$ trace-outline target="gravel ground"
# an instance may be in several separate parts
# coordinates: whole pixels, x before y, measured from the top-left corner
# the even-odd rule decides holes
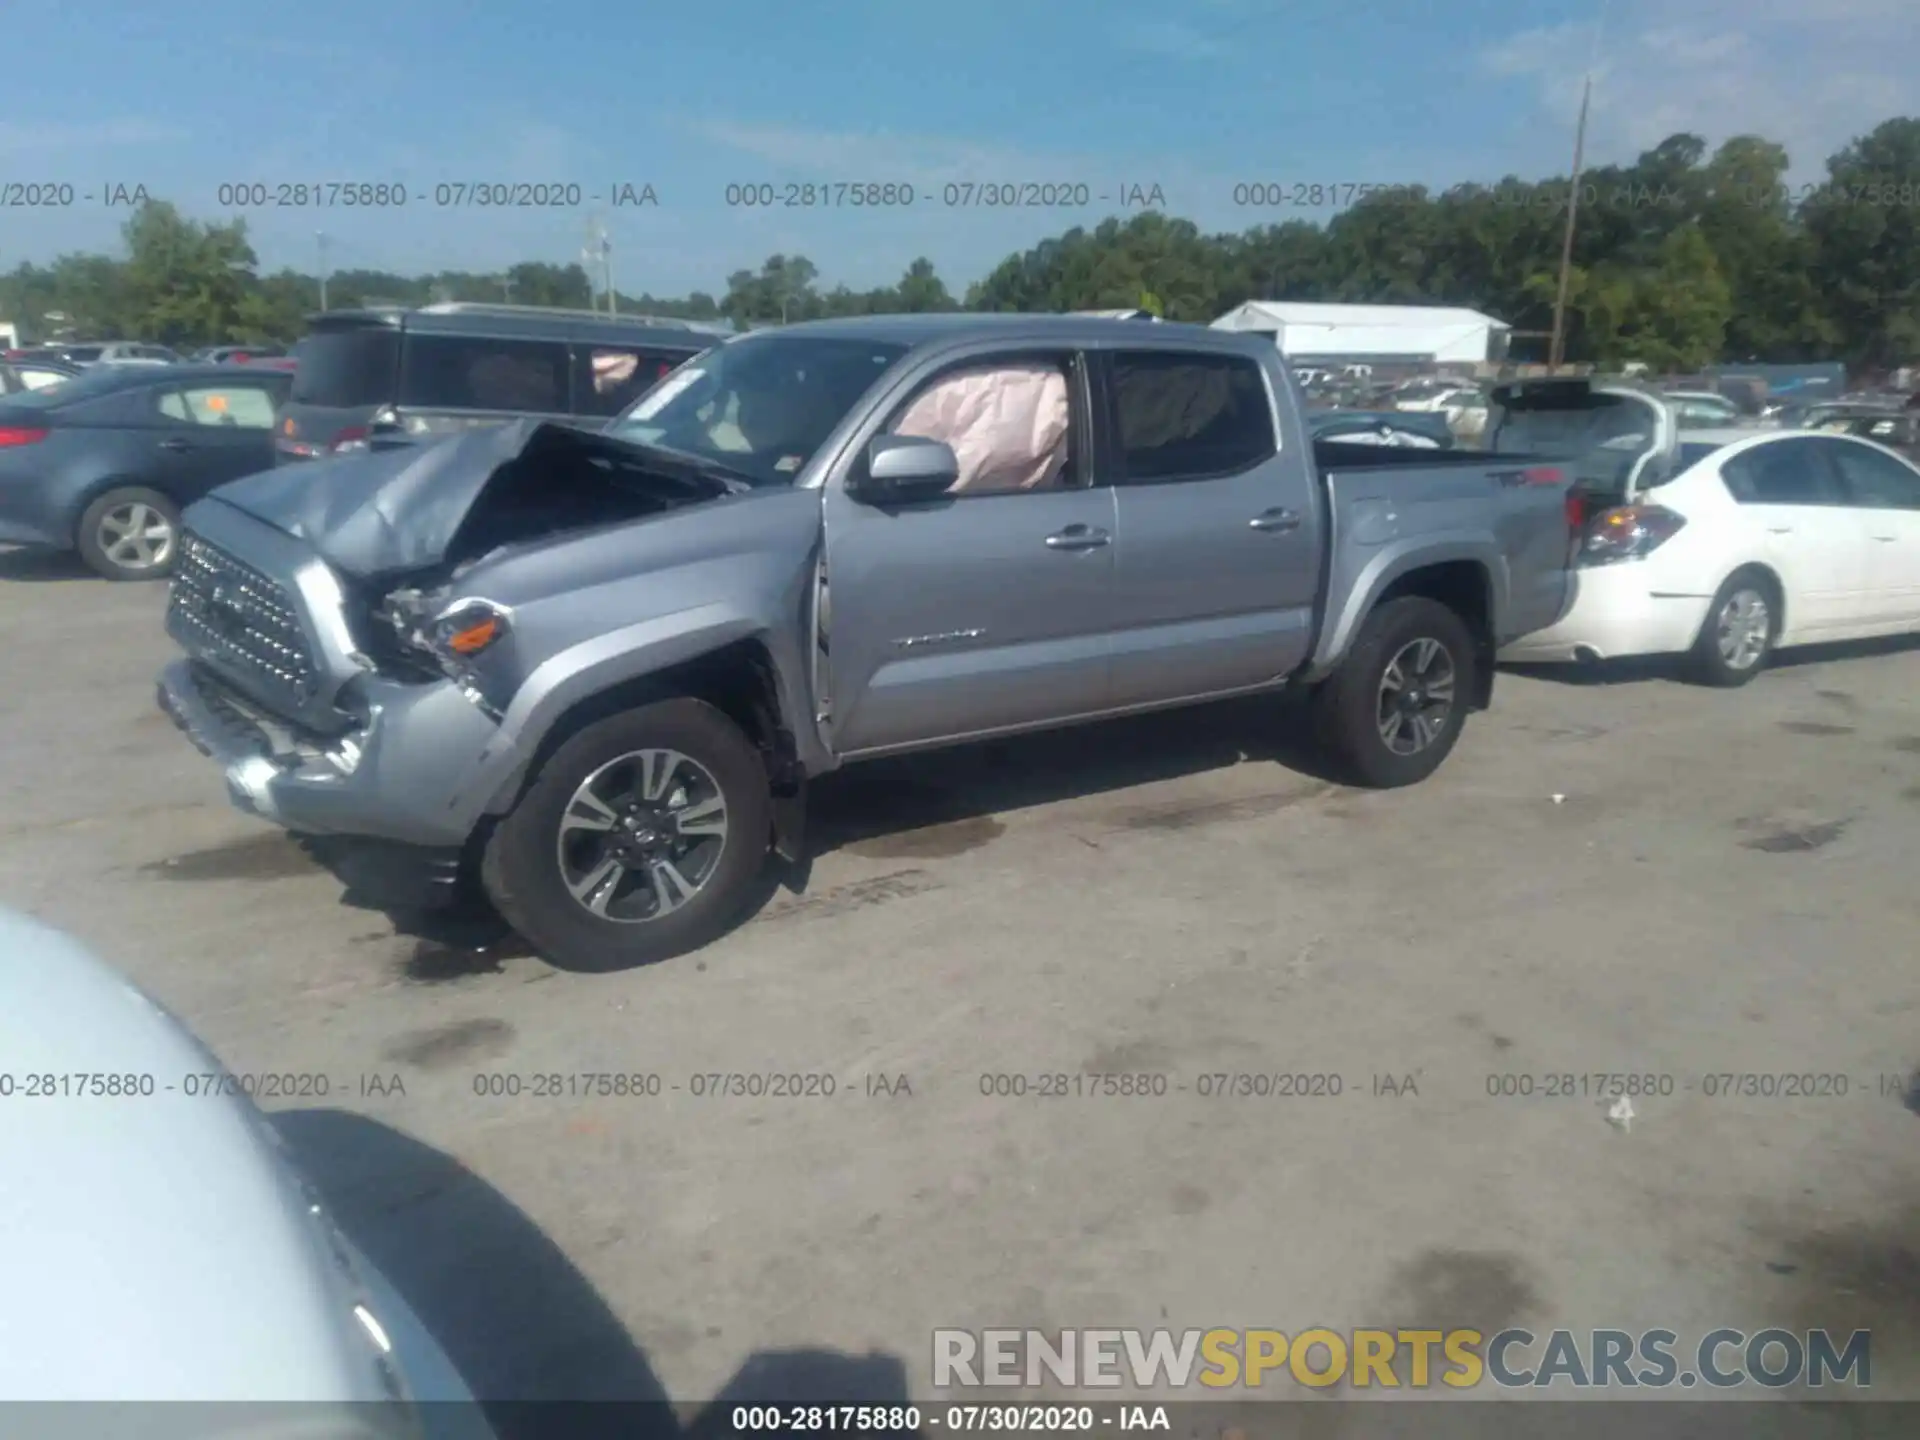
[[[1435,781],[1399,794],[1355,793],[1301,768],[1269,706],[1229,706],[861,769],[821,787],[817,861],[756,919],[704,954],[606,978],[560,974],[507,943],[475,948],[342,904],[340,885],[279,833],[229,810],[216,775],[152,708],[162,590],[102,584],[22,553],[0,554],[0,623],[8,637],[0,898],[91,942],[196,1028],[237,1072],[309,1073],[327,1092],[266,1101],[364,1248],[390,1271],[485,1396],[712,1395],[743,1381],[928,1398],[934,1327],[1366,1326],[1872,1329],[1876,1394],[1920,1393],[1920,1157],[1903,1088],[1919,1062],[1920,649],[1892,646],[1798,659],[1739,692],[1700,691],[1650,673],[1509,676]],[[1592,1094],[1545,1098],[1553,1074],[1656,1076],[1624,1131]],[[1844,1076],[1846,1096],[1710,1095],[1712,1075]],[[832,1097],[696,1096],[700,1076],[795,1074]],[[1316,1098],[1207,1097],[1211,1076],[1319,1075]],[[534,1096],[540,1076],[629,1075],[654,1096]],[[1138,1075],[1148,1095],[1035,1094],[1053,1076]]]

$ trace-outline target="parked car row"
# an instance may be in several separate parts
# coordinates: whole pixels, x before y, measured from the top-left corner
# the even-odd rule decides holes
[[[714,343],[714,332],[685,323],[508,306],[446,305],[415,311],[342,312],[320,318],[294,358],[228,348],[211,363],[162,366],[95,365],[84,370],[59,361],[0,364],[0,542],[75,551],[96,572],[114,581],[155,579],[173,573],[181,509],[223,483],[279,463],[429,441],[460,430],[526,416],[604,424],[665,373]]]

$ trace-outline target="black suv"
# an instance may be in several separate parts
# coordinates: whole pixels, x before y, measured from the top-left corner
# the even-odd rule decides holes
[[[599,423],[616,415],[667,372],[726,337],[726,331],[685,321],[526,306],[448,303],[413,309],[391,308],[336,311],[314,317],[293,355],[297,366],[290,398],[278,415],[275,449],[279,464],[432,439],[463,429],[531,417]]]

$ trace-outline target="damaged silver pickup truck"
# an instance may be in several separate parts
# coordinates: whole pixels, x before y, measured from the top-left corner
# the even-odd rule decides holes
[[[430,859],[443,878],[476,873],[501,914],[551,961],[570,968],[619,968],[703,945],[740,916],[771,853],[801,854],[806,781],[862,759],[1252,692],[1309,688],[1324,738],[1359,783],[1398,787],[1430,775],[1492,692],[1495,647],[1560,615],[1571,547],[1564,472],[1536,458],[1315,443],[1282,358],[1268,342],[1206,329],[1065,316],[891,316],[784,327],[731,339],[672,373],[601,434],[528,421],[426,447],[280,469],[229,485],[191,509],[166,625],[186,654],[161,676],[159,703],[222,770],[237,805],[297,832],[381,841]]]

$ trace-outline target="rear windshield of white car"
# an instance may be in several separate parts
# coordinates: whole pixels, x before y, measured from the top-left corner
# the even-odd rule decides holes
[[[1498,432],[1498,447],[1501,451],[1572,454],[1603,448],[1625,448],[1646,438],[1648,418],[1643,407],[1624,400],[1614,400],[1609,403],[1577,407],[1511,409],[1502,415]]]

